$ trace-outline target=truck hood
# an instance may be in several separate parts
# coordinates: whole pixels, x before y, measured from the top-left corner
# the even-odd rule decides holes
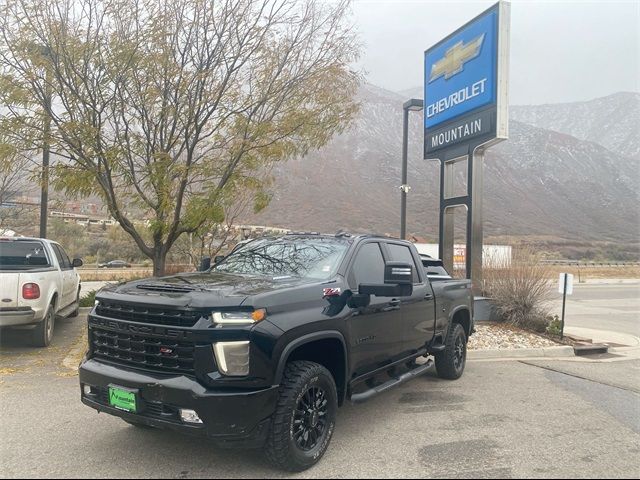
[[[237,275],[217,272],[196,272],[134,281],[105,287],[97,295],[97,299],[104,299],[123,300],[134,303],[171,305],[185,307],[225,307],[240,306],[251,296],[273,292],[309,283],[309,280],[290,277],[272,277]]]

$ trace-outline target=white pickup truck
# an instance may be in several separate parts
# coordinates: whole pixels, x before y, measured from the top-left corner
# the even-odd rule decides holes
[[[0,237],[0,328],[6,327],[32,329],[32,341],[34,346],[45,347],[49,345],[52,339],[56,317],[75,316],[79,307],[80,278],[75,268],[82,265],[82,260],[78,259],[71,261],[62,247],[57,243],[46,239],[17,237]]]

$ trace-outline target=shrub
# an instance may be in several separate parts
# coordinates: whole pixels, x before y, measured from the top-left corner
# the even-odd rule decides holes
[[[553,315],[555,316],[549,318],[548,327],[547,325],[546,332],[549,334],[555,336],[560,336],[561,332],[561,319],[557,316],[559,315]]]
[[[80,307],[93,307],[95,304],[96,291],[92,290],[80,299]]]
[[[549,279],[551,277],[548,266],[540,262],[540,255],[528,247],[515,249],[511,259],[500,258],[490,263],[494,268],[484,270],[483,294],[492,299],[498,314],[503,320],[513,325],[529,329],[541,333],[545,332],[549,324],[548,304],[552,291]]]

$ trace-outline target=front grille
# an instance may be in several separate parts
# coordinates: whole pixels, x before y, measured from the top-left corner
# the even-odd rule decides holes
[[[143,400],[138,407],[139,409],[138,414],[148,417],[166,420],[172,420],[177,421],[180,419],[179,414],[179,409],[175,407],[159,402],[152,402]],[[110,406],[109,401],[108,387],[99,387],[91,386],[91,394],[94,400],[103,405]]]
[[[92,325],[89,331],[90,339],[93,350],[93,355],[98,358],[125,365],[171,373],[194,374],[194,362],[195,344],[187,342],[179,342],[171,338],[145,336],[144,334],[134,334],[123,332],[115,332]]]
[[[136,306],[129,304],[105,301],[101,301],[96,307],[96,314],[104,317],[142,323],[188,327],[193,327],[197,321],[204,316],[208,313],[194,310],[174,310],[142,306]]]

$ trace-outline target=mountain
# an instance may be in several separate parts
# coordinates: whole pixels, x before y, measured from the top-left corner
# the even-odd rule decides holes
[[[510,111],[511,118],[526,123],[539,127],[569,134],[579,139],[595,142],[613,151],[629,157],[640,157],[640,93],[622,92],[585,102],[577,102],[561,104],[551,104],[535,106],[511,106]]]
[[[621,96],[615,95],[589,103],[594,111],[572,104],[560,105],[554,114],[552,106],[534,107],[517,107],[510,125],[510,139],[490,149],[486,155],[484,205],[485,235],[549,236],[584,241],[637,242],[640,198],[637,187],[638,182],[640,142],[632,118],[638,112],[615,116]],[[293,229],[331,232],[341,230],[398,234],[399,218],[401,159],[402,103],[407,97],[366,84],[359,93],[362,109],[351,128],[321,149],[304,157],[277,164],[272,172],[275,180],[272,203],[262,212],[245,220],[255,224],[280,226]],[[439,170],[437,163],[422,160],[421,114],[411,114],[408,183],[413,187],[408,198],[408,232],[432,239],[437,238],[438,218]],[[574,135],[558,132],[551,128],[570,130],[577,114],[582,125],[573,129]],[[598,139],[620,150],[615,152],[591,139],[595,131],[600,132]],[[603,119],[598,118],[597,111],[610,113]],[[523,119],[541,125],[551,123],[544,128],[527,123]]]

